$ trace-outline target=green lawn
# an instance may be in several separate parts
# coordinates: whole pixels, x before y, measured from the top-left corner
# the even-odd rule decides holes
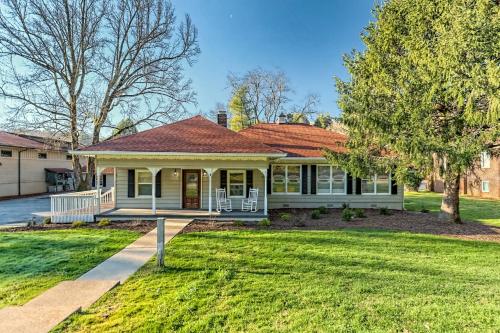
[[[500,226],[500,200],[492,200],[467,197],[460,197],[460,209],[461,215],[463,220],[478,221],[488,225]],[[433,212],[439,212],[440,210],[442,194],[430,192],[405,192],[405,208],[409,210],[418,211],[422,209],[423,207]]]
[[[10,305],[20,305],[61,281],[76,278],[115,253],[139,237],[139,233],[119,230],[76,229],[74,230],[61,230],[30,232],[22,232],[12,233],[0,232],[0,308]]]
[[[74,315],[55,330],[63,332],[205,332],[210,331],[245,332],[359,332],[441,332],[445,331],[494,332],[500,328],[500,245],[496,243],[465,241],[435,236],[393,232],[351,229],[339,231],[246,231],[193,233],[179,235],[167,246],[166,269],[157,269],[151,261],[122,286],[117,287],[86,312]]]

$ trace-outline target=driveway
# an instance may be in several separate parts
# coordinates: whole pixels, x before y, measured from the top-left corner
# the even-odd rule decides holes
[[[0,225],[18,222],[23,222],[30,221],[33,217],[32,213],[37,212],[45,212],[50,211],[50,197],[47,195],[43,195],[41,196],[34,197],[15,199],[0,201]]]

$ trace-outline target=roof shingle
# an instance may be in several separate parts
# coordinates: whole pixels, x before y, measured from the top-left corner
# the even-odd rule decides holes
[[[0,146],[18,147],[22,148],[43,149],[45,148],[44,144],[41,143],[33,140],[22,137],[17,135],[2,131],[0,131]]]

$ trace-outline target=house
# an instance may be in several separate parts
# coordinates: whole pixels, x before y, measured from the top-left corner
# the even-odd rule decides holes
[[[114,209],[130,213],[147,210],[154,215],[160,210],[200,210],[214,212],[216,188],[224,188],[232,202],[233,210],[239,210],[242,201],[248,194],[250,188],[258,189],[258,206],[260,214],[266,215],[269,208],[291,208],[340,207],[348,203],[351,207],[403,209],[403,188],[393,181],[390,174],[382,174],[362,179],[353,178],[343,170],[328,165],[322,153],[322,147],[345,153],[346,135],[303,124],[288,124],[282,116],[277,124],[258,124],[237,133],[227,128],[227,116],[223,113],[218,113],[218,124],[198,116],[130,135],[102,142],[98,144],[77,149],[74,154],[95,157],[98,175],[107,168],[116,168]]]
[[[67,147],[63,145],[57,145],[52,142],[47,144],[40,137],[37,141],[32,137],[26,137],[22,135],[0,131],[0,197],[7,197],[43,193],[48,192],[48,186],[49,174],[53,175],[54,182],[64,181],[64,177],[71,174],[72,162],[72,157],[67,151]]]
[[[486,152],[482,152],[479,160],[474,168],[462,176],[460,184],[460,194],[484,198],[491,198],[500,199],[500,158],[497,156],[492,156]],[[499,149],[500,145],[495,148]]]

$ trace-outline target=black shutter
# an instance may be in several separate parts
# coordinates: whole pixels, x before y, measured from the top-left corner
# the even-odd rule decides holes
[[[106,187],[106,174],[103,174],[102,177],[103,182],[101,183],[103,183],[103,187]]]
[[[302,165],[302,194],[307,194],[308,192],[308,185],[308,166],[306,165]]]
[[[135,197],[135,170],[133,169],[129,169],[128,172],[128,197],[131,198]]]
[[[160,198],[161,198],[161,178],[162,176],[161,171],[160,169],[156,175],[155,182],[155,197]]]
[[[391,194],[393,195],[397,195],[398,191],[396,180],[394,178],[394,174],[391,174]]]
[[[227,189],[227,170],[220,170],[220,188],[223,189]]]
[[[311,176],[310,180],[311,186],[311,194],[316,194],[316,167],[318,166],[314,165],[311,165]]]
[[[95,187],[96,183],[95,180],[96,182],[96,175],[94,174],[92,178],[92,187]]]
[[[271,194],[272,193],[271,190],[272,190],[271,187],[272,170],[271,166],[268,167],[267,178],[267,194]]]
[[[246,196],[248,199],[250,189],[253,188],[253,170],[246,170]]]
[[[353,194],[353,178],[351,174],[349,173],[347,173],[347,194]]]
[[[355,193],[358,195],[362,194],[361,193],[361,178],[356,178],[356,184],[355,188],[356,186]]]

